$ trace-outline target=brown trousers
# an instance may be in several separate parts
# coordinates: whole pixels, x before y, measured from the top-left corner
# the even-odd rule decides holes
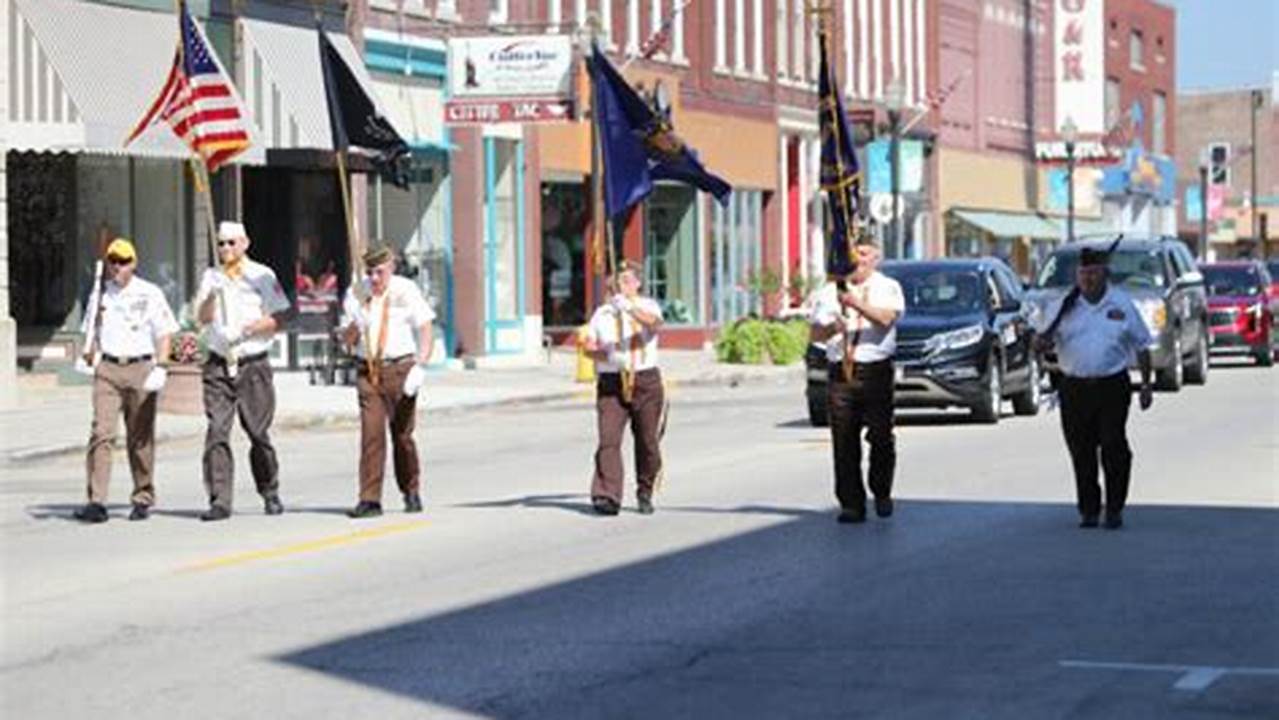
[[[272,372],[268,358],[263,358],[240,364],[235,377],[229,375],[225,360],[212,355],[202,370],[203,397],[206,417],[208,421],[203,458],[204,484],[212,505],[231,511],[234,481],[234,462],[230,444],[230,433],[237,410],[241,426],[250,440],[250,466],[258,492],[264,499],[278,495],[278,461],[269,434],[276,403]]]
[[[592,497],[606,497],[620,504],[623,495],[624,471],[621,449],[623,434],[628,420],[632,423],[637,481],[637,496],[643,498],[651,498],[655,482],[662,468],[662,458],[660,448],[662,417],[665,401],[660,371],[655,368],[636,372],[632,402],[626,403],[622,400],[620,373],[600,373],[597,383],[597,416],[599,444],[595,457],[595,472],[591,490]]]
[[[106,504],[112,461],[112,444],[117,437],[118,417],[123,410],[126,433],[127,452],[134,484],[131,503],[150,506],[155,500],[152,479],[154,460],[154,433],[158,394],[145,392],[141,386],[153,366],[151,362],[138,362],[128,365],[118,365],[102,359],[96,367],[93,386],[93,419],[87,453],[88,502]]]
[[[380,373],[380,385],[375,387],[370,379],[366,365],[362,361],[357,380],[357,391],[361,422],[361,451],[359,463],[359,501],[380,503],[385,470],[387,424],[390,428],[395,476],[401,493],[418,493],[420,485],[420,464],[414,436],[416,412],[416,396],[408,397],[403,394],[403,386],[408,373],[415,365],[411,357],[382,365]]]

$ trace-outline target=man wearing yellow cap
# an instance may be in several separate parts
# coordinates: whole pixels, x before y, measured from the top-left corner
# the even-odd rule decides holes
[[[128,456],[134,483],[130,520],[146,520],[155,499],[153,484],[154,434],[157,394],[167,380],[163,364],[168,359],[171,335],[179,328],[161,288],[136,276],[137,252],[131,241],[118,237],[107,247],[104,269],[81,328],[87,340],[82,361],[93,369],[93,420],[87,452],[88,502],[73,515],[88,524],[107,521],[106,501],[111,468],[112,441],[116,438],[118,417],[123,412]]]
[[[209,268],[204,273],[196,299],[198,321],[205,326],[205,337],[209,352],[203,370],[203,397],[208,424],[203,460],[203,475],[211,506],[200,518],[205,521],[225,520],[231,516],[235,464],[228,439],[237,410],[241,424],[251,442],[250,465],[258,493],[263,498],[266,515],[280,515],[284,510],[278,494],[278,461],[269,434],[275,408],[275,394],[268,354],[275,333],[290,317],[292,306],[272,269],[246,257],[250,242],[243,225],[237,222],[221,222],[217,235],[220,268]]]
[[[359,365],[357,389],[361,421],[361,452],[359,462],[359,501],[348,514],[352,519],[380,516],[386,449],[386,432],[390,429],[395,476],[404,501],[405,512],[422,512],[420,493],[420,464],[414,437],[417,393],[424,378],[423,366],[429,361],[433,345],[431,325],[436,315],[416,285],[407,278],[395,274],[395,251],[387,245],[378,245],[363,256],[367,278],[351,287],[344,300],[344,316],[341,324],[344,341],[355,352]]]

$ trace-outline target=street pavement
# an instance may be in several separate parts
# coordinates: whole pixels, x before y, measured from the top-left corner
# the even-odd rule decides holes
[[[653,517],[633,513],[633,497],[616,519],[593,516],[587,495],[594,435],[593,405],[585,396],[423,417],[418,433],[425,464],[427,513],[405,516],[390,482],[382,519],[354,522],[340,514],[355,501],[356,434],[342,426],[279,433],[285,515],[267,518],[253,492],[241,443],[235,517],[226,523],[202,524],[198,441],[176,438],[158,452],[158,514],[144,524],[125,521],[128,472],[117,458],[112,522],[86,527],[66,519],[84,494],[81,459],[57,455],[0,469],[3,600],[0,711],[13,718],[462,717],[1279,718],[1279,487],[1276,483],[1278,371],[1237,366],[1214,368],[1208,385],[1156,396],[1154,408],[1129,422],[1136,460],[1127,526],[1118,532],[1076,529],[1071,476],[1055,413],[976,426],[961,414],[909,412],[900,416],[896,516],[854,527],[834,523],[828,434],[806,426],[801,379],[794,374],[741,384],[675,387],[666,450],[668,473]]]

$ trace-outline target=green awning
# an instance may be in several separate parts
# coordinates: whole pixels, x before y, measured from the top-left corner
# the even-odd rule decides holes
[[[953,210],[952,212],[956,217],[997,237],[1029,237],[1041,239],[1061,239],[1063,232],[1058,226],[1046,218],[1032,213],[1020,213],[967,210]]]

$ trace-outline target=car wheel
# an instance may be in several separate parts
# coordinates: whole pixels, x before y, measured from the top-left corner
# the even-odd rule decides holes
[[[1160,369],[1156,374],[1156,386],[1159,390],[1175,392],[1181,389],[1184,379],[1184,359],[1182,355],[1182,347],[1180,338],[1176,337],[1173,342],[1171,367]]]
[[[809,397],[808,402],[808,413],[811,426],[816,427],[826,427],[829,423],[827,404],[823,400]]]
[[[1040,386],[1039,367],[1037,359],[1032,355],[1029,361],[1028,367],[1029,377],[1027,389],[1012,398],[1014,412],[1018,415],[1031,416],[1038,414],[1040,399]]]
[[[971,407],[973,417],[976,421],[984,423],[997,423],[999,419],[1002,396],[1002,375],[998,356],[992,353],[988,361],[989,370],[986,391],[981,399]]]
[[[1257,364],[1262,367],[1271,367],[1274,363],[1274,353],[1264,350],[1255,356]]]
[[[1206,384],[1209,367],[1209,353],[1208,348],[1209,340],[1205,333],[1200,337],[1197,349],[1195,355],[1195,361],[1190,367],[1186,368],[1185,374],[1185,378],[1188,383],[1201,385]]]

